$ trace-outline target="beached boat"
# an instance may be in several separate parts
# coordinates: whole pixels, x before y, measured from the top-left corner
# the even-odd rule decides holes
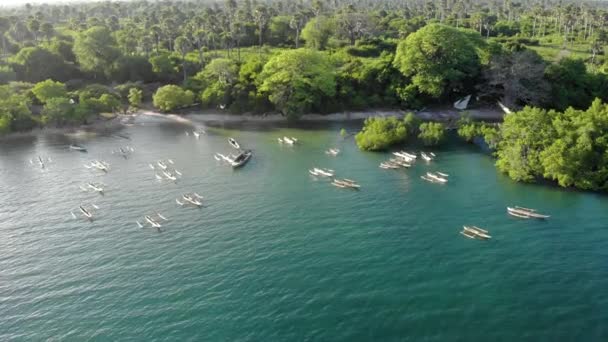
[[[87,150],[84,146],[76,144],[71,144],[70,146],[69,144],[69,149],[72,150],[82,152],[87,152]]]
[[[241,148],[239,144],[235,139],[231,138],[228,139],[228,140],[231,146],[235,148],[236,149],[240,150]]]
[[[239,168],[245,165],[250,159],[252,155],[252,151],[251,150],[247,150],[242,152],[230,161],[231,166],[234,168]]]
[[[539,214],[535,209],[525,208],[515,206],[517,207],[507,207],[507,212],[511,215],[517,217],[524,218],[545,219],[549,218],[551,216],[547,215]]]

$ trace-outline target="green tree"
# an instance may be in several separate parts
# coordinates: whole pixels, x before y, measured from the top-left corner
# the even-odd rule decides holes
[[[420,124],[419,128],[420,132],[418,136],[426,146],[435,146],[440,144],[445,138],[445,134],[446,130],[444,124],[437,122],[426,122],[421,124]]]
[[[38,82],[49,78],[61,81],[67,81],[71,75],[70,68],[66,65],[61,56],[53,53],[43,48],[37,47],[27,47],[22,49],[14,56],[10,60],[19,80],[31,82]]]
[[[189,106],[193,104],[194,98],[194,94],[189,90],[185,90],[175,85],[165,85],[167,86],[160,87],[153,96],[153,102],[154,106],[162,111],[166,112],[183,107]]]
[[[305,42],[307,47],[319,50],[323,50],[327,47],[329,39],[335,31],[335,23],[332,19],[325,17],[317,17],[310,20],[304,27],[302,31],[301,35]]]
[[[184,36],[179,36],[175,41],[175,50],[180,53],[181,57],[182,64],[183,78],[183,82],[185,83],[187,78],[186,59],[186,55],[190,49],[191,47],[190,41]]]
[[[411,124],[415,123],[409,116],[408,120],[400,120],[395,117],[389,117],[385,118],[379,117],[373,117],[365,120],[364,126],[360,132],[356,134],[355,139],[357,145],[361,150],[370,151],[378,151],[385,150],[393,145],[405,142],[412,130]]]
[[[543,174],[543,168],[541,160],[541,154],[546,147],[556,138],[556,133],[551,123],[552,117],[556,116],[554,111],[548,112],[540,108],[526,107],[520,111],[505,116],[504,121],[500,129],[500,141],[497,147],[497,160],[496,164],[499,170],[507,174],[513,179],[519,181],[532,181]]]
[[[394,63],[397,68],[406,76],[411,78],[413,84],[422,92],[437,98],[452,92],[462,92],[472,87],[472,82],[480,71],[480,60],[477,52],[480,42],[472,38],[472,34],[442,24],[430,24],[410,35],[398,45]]]
[[[78,62],[82,70],[90,72],[96,77],[99,73],[108,74],[114,61],[120,56],[119,51],[115,40],[110,31],[106,27],[98,26],[94,26],[78,35],[75,41],[73,49]]]
[[[130,88],[128,96],[128,98],[130,105],[134,108],[139,108],[142,102],[143,96],[143,92],[141,89],[135,88]]]
[[[67,98],[67,92],[65,84],[48,79],[44,81],[38,83],[32,88],[32,92],[40,102],[44,104],[53,98]]]
[[[268,95],[271,102],[284,114],[291,118],[297,118],[301,114],[312,109],[318,109],[323,98],[335,96],[336,84],[333,66],[323,54],[305,49],[298,49],[283,52],[269,60],[260,76],[261,84],[258,91]]]
[[[42,111],[42,122],[45,124],[53,124],[57,126],[61,126],[70,123],[76,123],[74,115],[75,107],[67,98],[63,97],[55,97],[47,100]]]

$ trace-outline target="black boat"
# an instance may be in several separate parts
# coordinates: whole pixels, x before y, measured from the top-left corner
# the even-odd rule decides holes
[[[233,168],[239,168],[245,165],[250,159],[252,155],[252,151],[251,150],[247,150],[242,152],[233,159],[230,163]]]

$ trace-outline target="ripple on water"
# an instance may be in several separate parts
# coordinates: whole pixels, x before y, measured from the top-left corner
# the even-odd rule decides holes
[[[377,167],[388,155],[357,152],[352,140],[341,141],[336,131],[290,130],[244,131],[211,130],[199,140],[182,134],[193,127],[153,122],[127,129],[133,141],[93,136],[76,141],[88,147],[88,154],[70,152],[64,147],[72,141],[54,135],[0,146],[0,326],[0,340],[204,340],[213,341],[374,340],[451,341],[524,340],[567,340],[598,341],[607,339],[608,287],[606,238],[607,200],[602,196],[517,184],[496,173],[490,158],[459,145],[438,153],[438,160],[430,164],[419,163],[410,170],[386,171]],[[214,161],[213,154],[231,152],[225,136],[232,136],[256,152],[253,161],[241,170],[234,171]],[[358,192],[333,188],[327,180],[310,178],[306,170],[315,166],[335,169],[338,177],[357,179],[363,188]],[[176,184],[157,181],[148,163],[171,157],[184,176]],[[536,207],[553,215],[549,221],[518,221],[505,215],[505,206],[515,204]],[[458,233],[463,224],[475,224],[489,229],[494,239],[486,242],[465,239]],[[203,195],[208,207],[198,209],[177,207],[174,199],[191,190]],[[138,228],[135,221],[157,211],[168,217],[162,232]],[[93,222],[72,218],[70,212],[81,203],[95,203],[100,207]],[[434,169],[450,173],[450,183],[444,186],[423,182],[419,176]],[[105,196],[81,192],[77,187],[90,180],[108,184]],[[111,162],[111,171],[104,175],[82,167],[94,158]],[[294,148],[279,147],[275,138],[283,135],[298,136],[303,144]],[[127,160],[111,155],[110,151],[128,143],[137,151]],[[39,154],[53,159],[43,171],[28,162]],[[343,151],[336,159],[322,153],[328,146],[339,146]]]

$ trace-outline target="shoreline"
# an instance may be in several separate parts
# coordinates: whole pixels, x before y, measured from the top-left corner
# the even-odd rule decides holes
[[[395,117],[402,118],[408,113],[413,113],[419,118],[425,121],[449,121],[459,119],[461,112],[454,109],[446,109],[437,108],[419,111],[401,110],[375,110],[348,112],[343,112],[327,114],[305,114],[300,117],[298,121],[305,122],[327,122],[360,121],[373,117]],[[144,115],[154,117],[168,118],[178,122],[187,123],[243,123],[284,123],[288,122],[287,117],[280,114],[254,115],[250,114],[234,114],[220,113],[216,111],[205,111],[187,112],[180,115],[172,113],[168,114],[163,114],[157,111],[144,110],[136,112],[139,115]],[[504,114],[499,108],[494,108],[488,107],[484,108],[472,109],[467,111],[472,119],[483,121],[502,121]]]
[[[181,114],[170,113],[165,114],[152,110],[141,109],[131,115],[118,115],[114,118],[105,120],[100,118],[89,124],[69,127],[52,127],[38,128],[24,132],[13,132],[0,137],[0,141],[35,136],[42,134],[58,134],[81,135],[94,134],[106,131],[122,129],[125,125],[120,121],[124,118],[141,116],[156,118],[186,124],[195,125],[199,123],[221,123],[255,123],[282,124],[288,122],[287,117],[279,114],[256,115],[248,114],[231,114],[214,111],[194,111]],[[396,110],[374,110],[325,114],[305,114],[300,117],[299,122],[311,123],[361,121],[373,117],[394,117],[403,118],[406,114],[412,112],[423,121],[439,121],[448,122],[460,118],[460,112],[454,109],[447,109],[435,108],[420,111]],[[491,107],[466,110],[472,119],[483,121],[502,121],[504,114],[500,109]]]

